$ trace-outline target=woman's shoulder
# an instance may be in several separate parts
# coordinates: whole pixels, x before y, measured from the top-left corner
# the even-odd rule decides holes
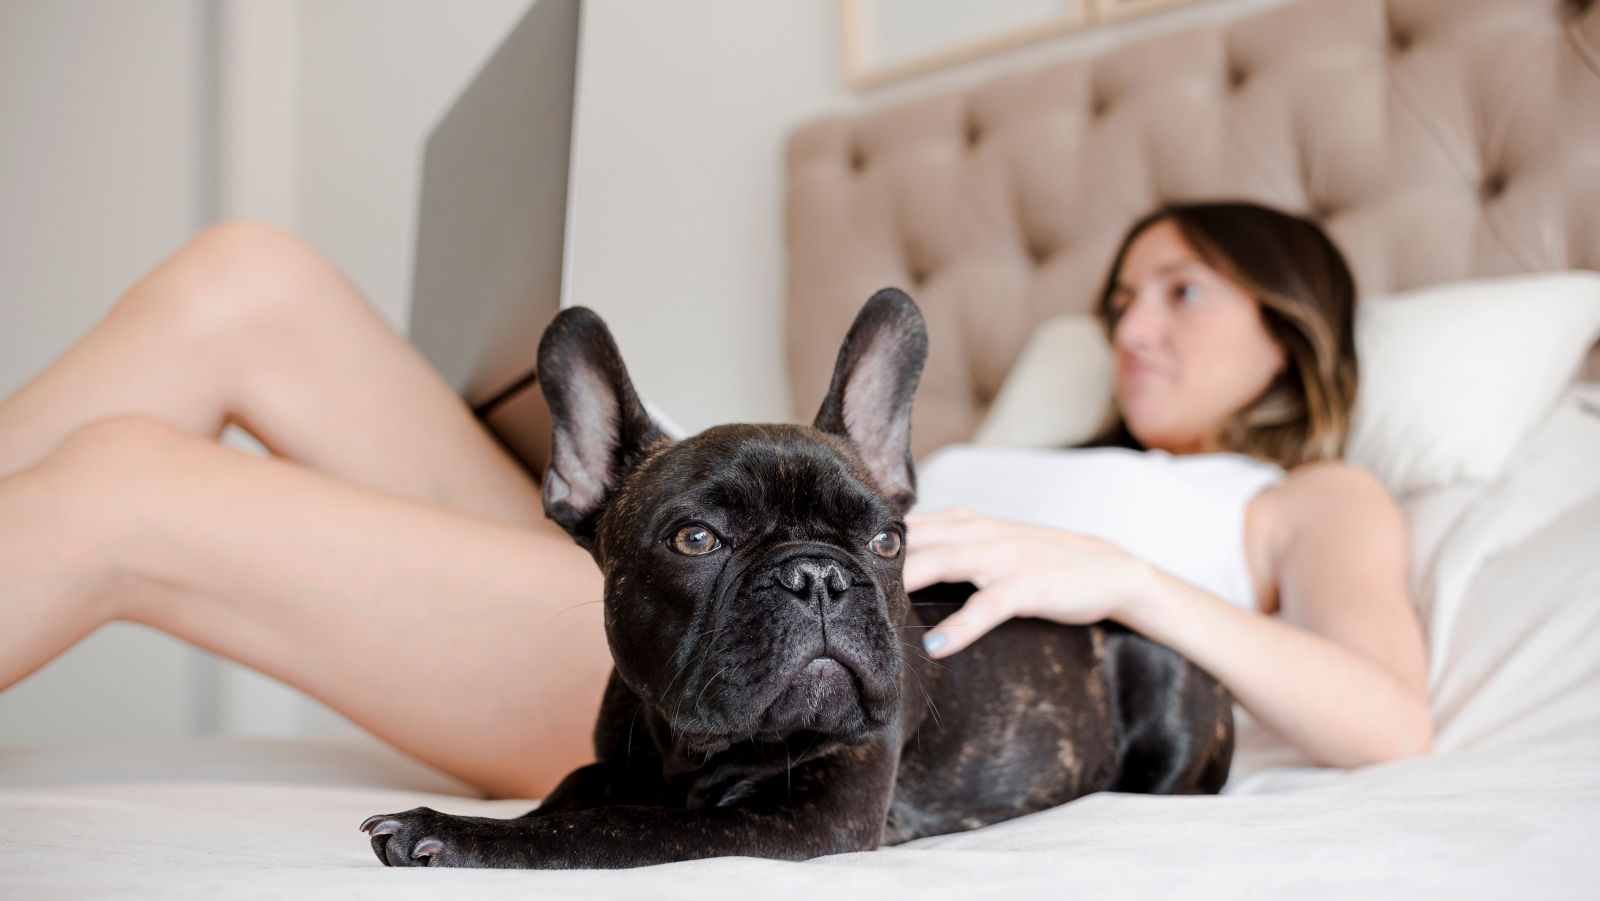
[[[1348,555],[1367,542],[1383,547],[1405,542],[1405,523],[1397,504],[1380,480],[1367,470],[1342,461],[1325,459],[1288,468],[1282,480],[1260,494],[1251,503],[1246,517],[1247,553],[1253,577],[1264,599],[1262,610],[1269,613],[1278,610],[1278,587],[1284,578],[1316,554]]]
[[[1321,460],[1300,464],[1287,470],[1283,479],[1267,493],[1285,538],[1304,527],[1342,524],[1352,527],[1402,521],[1397,502],[1380,480],[1368,470],[1341,460]]]
[[[1309,497],[1335,498],[1353,495],[1360,499],[1394,501],[1387,489],[1375,475],[1366,469],[1343,460],[1331,459],[1303,463],[1286,470],[1281,489],[1288,493]]]

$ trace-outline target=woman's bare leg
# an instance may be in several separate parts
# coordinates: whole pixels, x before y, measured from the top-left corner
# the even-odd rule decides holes
[[[123,610],[126,593],[139,591],[147,607],[160,604],[143,577],[105,577],[102,531],[65,516],[67,510],[94,517],[105,505],[61,503],[92,481],[116,497],[117,483],[89,478],[81,466],[34,467],[68,436],[84,432],[76,446],[98,447],[128,429],[83,427],[106,417],[141,413],[198,436],[214,439],[230,420],[246,427],[276,454],[350,482],[526,527],[546,540],[529,538],[526,565],[542,574],[524,613],[545,618],[598,595],[599,576],[590,560],[541,514],[537,488],[488,435],[414,347],[392,331],[336,269],[294,236],[250,223],[231,223],[206,230],[134,286],[99,325],[0,407],[0,573],[0,602],[13,628],[0,629],[0,688],[12,684]],[[595,606],[561,616],[581,630],[554,646],[554,654],[532,653],[520,661],[527,677],[519,685],[531,719],[507,727],[547,725],[548,755],[535,754],[533,777],[484,775],[499,752],[490,740],[484,761],[460,766],[452,754],[477,755],[473,748],[449,749],[428,710],[394,722],[395,699],[361,689],[337,690],[355,666],[347,657],[277,659],[246,609],[257,596],[216,572],[213,589],[239,608],[238,616],[165,622],[156,614],[140,620],[276,676],[301,666],[290,681],[323,700],[380,736],[463,778],[491,787],[517,779],[523,793],[589,755],[587,736],[602,688],[595,680],[564,681],[572,671],[600,672],[610,665]],[[377,622],[394,613],[384,597],[358,592],[306,605],[289,634],[326,636],[350,621]],[[327,520],[308,490],[296,515],[247,521],[221,507],[205,538],[253,541],[268,530]],[[349,531],[353,551],[322,551],[323,565],[353,580],[385,577],[361,568],[391,550],[383,530]],[[469,642],[431,649],[446,684],[465,690],[488,662]],[[174,532],[167,550],[173,571],[210,561],[204,544],[185,551]],[[251,467],[219,465],[218,478],[254,479]],[[252,462],[250,457],[211,444],[224,463]],[[375,648],[391,632],[362,632]],[[402,642],[383,662],[414,651]],[[111,451],[71,457],[115,460]],[[172,603],[171,615],[188,617],[185,604]],[[299,559],[277,560],[282,567],[301,567]],[[581,723],[577,733],[553,724]],[[74,475],[46,479],[44,471]]]
[[[147,414],[192,433],[215,438],[230,421],[249,431],[275,454],[356,483],[555,531],[543,516],[536,485],[488,434],[418,350],[386,323],[340,272],[310,246],[290,233],[249,222],[229,222],[203,231],[132,287],[97,326],[0,407],[0,476],[37,462],[76,428],[105,416]]]
[[[21,578],[0,594],[15,630],[0,630],[0,684],[53,655],[109,618],[144,623],[267,673],[312,695],[405,752],[499,796],[540,797],[569,770],[592,760],[591,731],[610,662],[603,635],[600,574],[587,554],[566,538],[351,484],[290,463],[242,454],[148,417],[114,417],[77,430],[41,464],[0,480],[0,567]]]

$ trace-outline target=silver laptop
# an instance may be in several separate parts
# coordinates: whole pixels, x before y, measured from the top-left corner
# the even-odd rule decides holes
[[[537,0],[431,132],[425,144],[409,336],[496,437],[535,478],[542,476],[549,447],[549,419],[533,373],[541,332],[564,302],[568,215],[568,186],[579,24],[579,0]]]

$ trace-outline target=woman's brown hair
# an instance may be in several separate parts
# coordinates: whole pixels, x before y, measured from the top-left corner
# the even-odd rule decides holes
[[[1353,323],[1356,288],[1345,259],[1321,228],[1310,220],[1246,201],[1164,205],[1141,218],[1127,232],[1114,258],[1094,311],[1110,341],[1118,321],[1111,301],[1129,247],[1146,229],[1163,222],[1173,222],[1186,242],[1202,260],[1256,299],[1264,327],[1283,350],[1287,365],[1268,387],[1224,424],[1220,438],[1231,450],[1290,467],[1314,460],[1338,458],[1343,452],[1358,383]],[[1082,447],[1117,446],[1143,449],[1114,405],[1103,428]]]

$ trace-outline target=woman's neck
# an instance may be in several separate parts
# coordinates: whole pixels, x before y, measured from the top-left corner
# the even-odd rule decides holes
[[[1212,453],[1232,452],[1232,448],[1226,446],[1217,434],[1209,434],[1183,442],[1166,442],[1154,444],[1144,444],[1149,449],[1157,449],[1162,450],[1174,456],[1179,456]]]

